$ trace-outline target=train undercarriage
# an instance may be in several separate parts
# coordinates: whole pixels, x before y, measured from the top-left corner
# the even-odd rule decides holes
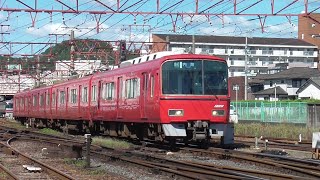
[[[105,135],[115,137],[119,137],[142,140],[151,140],[163,142],[167,141],[173,145],[177,142],[192,143],[196,143],[204,147],[208,146],[211,139],[219,139],[221,144],[233,144],[233,137],[234,133],[233,124],[210,124],[206,121],[191,121],[187,123],[166,124],[146,123],[124,123],[120,122],[98,121],[90,121],[76,120],[72,121],[68,120],[52,120],[33,118],[15,118],[23,124],[31,127],[42,128],[50,128],[66,132],[73,131],[84,134],[86,133],[90,133],[94,135]]]

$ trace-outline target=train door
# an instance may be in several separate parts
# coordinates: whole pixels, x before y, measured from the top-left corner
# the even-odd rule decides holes
[[[122,91],[123,93],[123,86],[122,77],[118,77],[117,82],[117,119],[121,119],[123,118],[122,114],[122,110],[120,109],[120,105],[121,106],[123,102],[123,98],[122,95],[123,97]]]
[[[140,111],[141,119],[147,119],[146,114],[146,106],[148,91],[147,92],[148,86],[148,75],[145,71],[144,73],[142,73],[143,78],[142,79],[141,85],[140,102]]]

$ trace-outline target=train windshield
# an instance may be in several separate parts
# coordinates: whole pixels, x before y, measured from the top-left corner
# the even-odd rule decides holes
[[[226,63],[217,61],[199,60],[193,60],[187,61],[173,61],[165,62],[162,67],[162,94],[173,94],[196,95],[228,95],[228,68]]]

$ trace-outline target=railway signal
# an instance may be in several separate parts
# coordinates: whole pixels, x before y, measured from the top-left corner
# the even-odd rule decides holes
[[[120,62],[127,60],[126,59],[126,42],[124,41],[120,41]]]

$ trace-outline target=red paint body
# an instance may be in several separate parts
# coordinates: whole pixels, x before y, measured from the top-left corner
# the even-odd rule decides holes
[[[166,56],[154,60],[109,71],[96,73],[96,74],[78,79],[70,80],[62,83],[40,88],[25,91],[18,93],[14,96],[14,117],[19,117],[48,119],[81,120],[94,121],[98,120],[102,121],[125,122],[150,123],[161,123],[185,122],[189,120],[206,120],[212,123],[228,123],[229,117],[229,109],[230,101],[229,94],[225,95],[163,95],[161,91],[161,68],[163,63],[168,60],[188,60],[201,59],[219,61],[226,63],[223,59],[217,57],[204,55],[183,54]],[[125,80],[136,77],[140,79],[140,95],[134,99],[123,98],[123,93],[119,92],[120,81],[125,82]],[[115,82],[114,99],[110,100],[105,100],[101,98],[100,90],[102,85],[108,82]],[[168,109],[184,109],[184,116],[176,117],[168,116]],[[77,88],[77,98],[76,103],[70,103],[70,89]],[[88,87],[88,101],[83,103],[82,99],[82,87]],[[224,116],[212,116],[212,109],[221,109],[225,110]],[[97,88],[97,101],[92,101],[92,87],[95,84]],[[60,91],[65,91],[65,104],[61,103],[58,95]],[[152,98],[151,96],[150,77],[154,76],[154,93]],[[145,90],[143,84],[146,79],[148,85]],[[43,96],[42,105],[40,100],[42,95]],[[53,101],[53,93],[55,93],[55,98]],[[220,107],[214,108],[215,105]],[[146,78],[143,77],[146,73]],[[34,99],[35,95],[38,98]]]

